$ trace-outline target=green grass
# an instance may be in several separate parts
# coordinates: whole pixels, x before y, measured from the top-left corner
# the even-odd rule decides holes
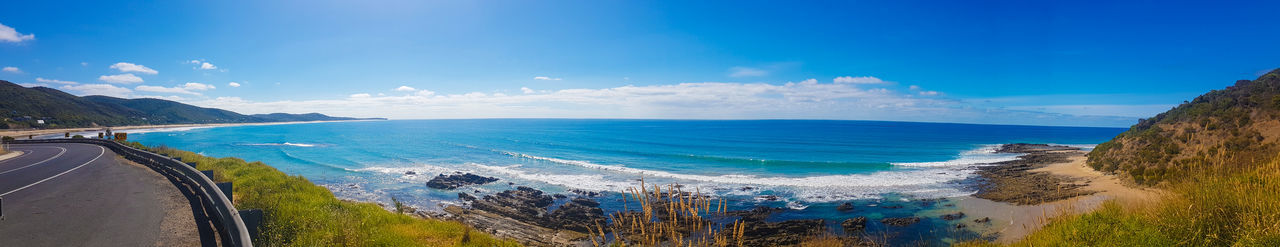
[[[1280,246],[1280,158],[1264,164],[1247,166],[1253,168],[1241,168],[1202,170],[1187,178],[1162,188],[1171,193],[1161,201],[1143,205],[1123,205],[1113,202],[1106,202],[1099,210],[1085,214],[1055,218],[1045,227],[1013,245],[1018,246]],[[994,246],[994,244],[979,242],[968,242],[960,246]]]
[[[516,246],[520,244],[507,240],[500,240],[476,231],[461,223],[426,219],[391,212],[373,203],[343,201],[336,198],[328,189],[314,184],[300,176],[291,176],[260,162],[246,162],[237,158],[212,158],[185,151],[161,147],[150,149],[158,153],[180,158],[187,162],[196,162],[200,170],[214,170],[216,180],[222,182],[229,181],[234,183],[234,201],[238,209],[263,209],[267,216],[259,238],[254,240],[255,245],[264,246]],[[130,143],[136,147],[142,145],[135,143]]]

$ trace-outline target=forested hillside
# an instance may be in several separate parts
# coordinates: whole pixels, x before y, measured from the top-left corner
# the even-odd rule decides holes
[[[81,97],[46,87],[36,87],[28,88],[0,79],[0,129],[37,128],[56,128],[164,124],[244,123],[302,121],[358,120],[357,118],[339,117],[332,117],[317,113],[301,114],[274,113],[269,114],[245,115],[225,110],[199,107],[167,100],[146,98],[134,99],[125,99],[98,95]]]
[[[1127,174],[1137,183],[1150,185],[1178,177],[1185,172],[1201,168],[1230,169],[1248,169],[1250,165],[1265,163],[1278,154],[1277,140],[1280,140],[1280,68],[1253,80],[1241,80],[1223,90],[1214,90],[1149,119],[1145,119],[1110,141],[1099,145],[1089,154],[1088,164],[1097,170]]]

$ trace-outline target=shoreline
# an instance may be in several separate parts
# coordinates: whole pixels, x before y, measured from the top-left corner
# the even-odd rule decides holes
[[[345,122],[382,121],[384,120],[327,120],[325,121],[302,121],[280,122],[252,123],[223,123],[201,124],[179,124],[157,125],[135,125],[131,126],[99,127],[68,128],[58,129],[37,129],[15,130],[0,130],[0,136],[8,136],[20,139],[31,136],[37,137],[62,133],[102,132],[109,128],[114,132],[118,132],[128,130],[146,130],[159,129],[182,128],[207,128],[224,127],[247,126],[274,125],[296,124],[319,123]]]
[[[1049,223],[1052,218],[1059,216],[1081,214],[1091,212],[1108,200],[1115,200],[1123,204],[1136,204],[1147,203],[1160,198],[1162,192],[1156,189],[1135,187],[1119,177],[1094,170],[1086,165],[1086,152],[1078,150],[1056,151],[1066,155],[1066,159],[1037,164],[1031,164],[1033,168],[1019,171],[1021,176],[1040,177],[1050,176],[1059,179],[1050,181],[1084,193],[1064,198],[1035,203],[1019,203],[1008,200],[996,200],[981,198],[979,194],[957,198],[957,206],[966,214],[978,218],[991,218],[991,224],[973,229],[985,237],[993,237],[996,243],[1008,244],[1019,240]]]

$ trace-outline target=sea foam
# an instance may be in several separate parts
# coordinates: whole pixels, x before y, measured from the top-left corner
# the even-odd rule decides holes
[[[921,167],[962,167],[974,165],[989,164],[1015,160],[1022,154],[996,153],[1000,145],[983,145],[976,149],[964,151],[959,156],[954,159],[945,161],[923,162],[892,162],[891,165],[898,166]]]
[[[763,176],[742,174],[710,175],[680,174],[671,172],[633,168],[617,165],[603,165],[586,161],[561,159],[510,152],[505,152],[512,156],[586,168],[602,171],[635,175],[635,177],[654,178],[665,178],[692,187],[711,189],[731,190],[745,186],[759,187],[790,194],[805,201],[832,201],[852,199],[876,198],[885,193],[900,193],[923,197],[943,197],[967,195],[973,193],[958,189],[953,182],[970,177],[974,171],[966,167],[954,166],[920,167],[905,167],[870,173],[829,175],[798,177]],[[515,170],[517,166],[510,167],[489,167],[496,171],[500,170],[525,179],[533,180],[580,189],[616,191],[637,185],[630,181],[608,181],[601,175],[557,175]]]

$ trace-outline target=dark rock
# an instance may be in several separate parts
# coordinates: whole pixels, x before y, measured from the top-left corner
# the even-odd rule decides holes
[[[948,221],[957,220],[962,218],[966,215],[962,212],[956,212],[958,213],[950,214],[946,214],[941,216],[942,219]]]
[[[1042,152],[1057,151],[1080,150],[1080,148],[1056,145],[1040,144],[1016,143],[1012,144],[1003,144],[995,151],[999,153],[1027,153]]]
[[[798,244],[804,240],[809,238],[815,234],[825,232],[824,221],[820,219],[807,219],[805,220],[793,220],[778,222],[765,222],[761,221],[743,222],[744,226],[743,235],[745,239],[743,242],[745,246],[788,246]]]
[[[460,200],[467,201],[474,201],[476,198],[473,196],[469,195],[465,193],[458,193],[458,197]]]
[[[588,232],[598,223],[604,225],[607,219],[602,209],[598,208],[599,203],[594,200],[586,198],[578,197],[559,207],[547,216],[557,229],[565,229],[582,232]]]
[[[579,232],[586,232],[593,228],[598,221],[603,225],[607,219],[598,202],[592,199],[581,197],[575,198],[551,211],[547,210],[554,202],[553,196],[532,188],[521,186],[513,190],[508,190],[492,195],[487,195],[480,199],[472,199],[471,206],[474,210],[486,212],[520,222],[550,229],[565,230]],[[466,195],[460,193],[460,197]]]
[[[902,218],[885,218],[881,220],[881,223],[891,226],[906,226],[917,223],[921,220],[919,217],[904,217]]]
[[[948,207],[953,207],[956,205],[954,204],[946,204],[943,206]]]
[[[596,197],[600,196],[600,193],[592,191],[581,190],[577,189],[571,189],[570,192],[580,195],[591,197]]]
[[[958,229],[962,229],[967,227],[967,225],[962,223],[955,225],[955,228]]]
[[[521,186],[514,190],[508,190],[497,194],[484,196],[482,199],[472,201],[472,208],[489,212],[511,218],[520,221],[533,223],[539,225],[549,225],[550,222],[546,219],[547,207],[552,204],[553,200],[551,196],[542,194],[544,192],[528,187]]]
[[[754,187],[746,186],[739,189],[741,191],[749,191],[754,189]]]
[[[514,183],[512,182],[508,182],[508,185],[514,185]]]
[[[778,208],[762,206],[758,206],[758,207],[748,210],[730,211],[725,214],[732,216],[737,216],[741,217],[743,221],[764,221],[767,217],[773,213],[778,212],[785,211],[785,208]]]
[[[567,198],[567,196],[562,194],[554,194],[553,197],[557,199],[562,199]]]
[[[843,211],[845,212],[854,210],[854,206],[852,203],[848,202],[846,202],[837,207],[838,212],[839,211]]]
[[[412,171],[408,171],[404,173],[407,175],[416,175],[416,172]]]
[[[846,220],[841,223],[841,225],[846,233],[850,234],[854,234],[854,233],[863,231],[866,227],[867,219],[866,217],[858,216],[860,217],[851,218]]]
[[[490,177],[485,177],[468,173],[464,174],[460,174],[446,175],[442,174],[425,183],[428,187],[438,189],[455,189],[463,186],[484,184],[494,182],[499,180],[498,178]]]
[[[779,197],[775,195],[761,195],[756,197],[757,200],[770,201],[775,201],[779,200]]]
[[[882,206],[882,208],[889,209],[899,209],[904,207],[901,205],[888,205],[886,206]]]
[[[972,222],[979,223],[987,223],[991,220],[987,217],[982,217],[984,218],[976,219]]]

